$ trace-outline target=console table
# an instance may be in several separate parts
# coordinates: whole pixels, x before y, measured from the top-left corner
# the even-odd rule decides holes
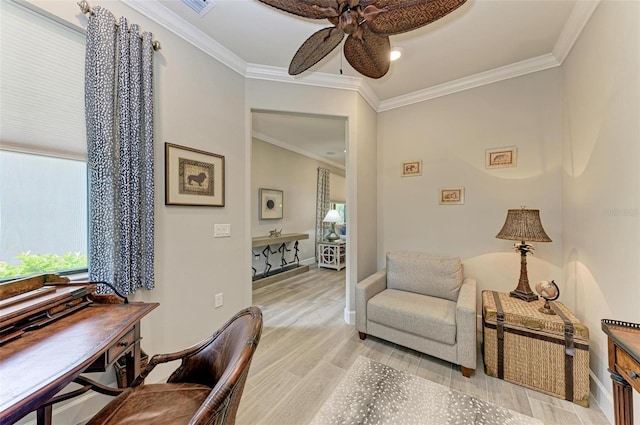
[[[601,324],[602,329],[608,338],[608,364],[613,386],[615,421],[616,425],[633,425],[633,397],[632,388],[640,393],[640,324],[630,323],[614,320],[602,319]]]
[[[305,233],[290,233],[271,237],[272,236],[256,237],[252,238],[252,252],[254,258],[264,257],[264,269],[259,271],[253,266],[253,289],[309,271],[309,265],[299,265],[298,246],[300,240],[309,239],[309,235]],[[287,248],[287,243],[294,242],[292,249]],[[263,249],[256,252],[253,248],[260,248],[264,247]],[[287,253],[292,253],[288,255],[292,258],[287,259]]]
[[[338,271],[346,267],[346,242],[321,242],[318,246],[318,268],[322,267],[334,269]]]

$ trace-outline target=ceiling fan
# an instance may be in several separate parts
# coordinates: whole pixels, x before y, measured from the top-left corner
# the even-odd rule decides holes
[[[318,62],[340,44],[346,34],[348,35],[344,47],[344,55],[354,69],[365,76],[376,79],[382,77],[388,72],[390,64],[390,46],[389,35],[397,34],[415,29],[430,23],[448,14],[463,4],[467,0],[258,0],[266,4],[287,12],[300,16],[313,19],[328,19],[333,26],[322,29],[310,36],[301,46],[293,57],[288,70],[290,75],[298,75]]]

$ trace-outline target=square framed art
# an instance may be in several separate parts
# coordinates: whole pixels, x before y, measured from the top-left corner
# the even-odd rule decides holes
[[[259,220],[282,219],[283,217],[283,191],[273,189],[259,188],[259,203],[260,207],[259,212]]]
[[[225,174],[225,160],[224,156],[170,143],[165,143],[165,205],[207,206],[223,207],[225,203],[225,184],[224,180]]]

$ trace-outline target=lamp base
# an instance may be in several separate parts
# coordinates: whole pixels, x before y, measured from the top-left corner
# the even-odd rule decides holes
[[[330,232],[326,237],[327,241],[332,242],[334,242],[340,239],[340,236],[333,232]]]
[[[524,292],[517,289],[514,290],[510,292],[510,297],[518,298],[528,302],[534,301],[539,299],[538,295],[532,292]]]

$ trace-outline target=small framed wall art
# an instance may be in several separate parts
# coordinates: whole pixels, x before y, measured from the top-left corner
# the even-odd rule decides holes
[[[273,189],[259,188],[259,203],[260,207],[259,212],[259,220],[283,219],[283,191]]]
[[[460,205],[464,204],[464,187],[455,187],[451,188],[441,188],[439,191],[439,204],[444,205]]]
[[[419,160],[415,161],[407,161],[402,163],[402,170],[401,177],[416,176],[420,176],[422,173],[422,161]]]
[[[517,167],[517,147],[513,146],[514,147],[495,148],[486,150],[486,168],[496,168]]]
[[[165,205],[174,205],[203,206],[223,207],[225,203],[225,172],[224,168],[225,162],[224,156],[165,142]]]

